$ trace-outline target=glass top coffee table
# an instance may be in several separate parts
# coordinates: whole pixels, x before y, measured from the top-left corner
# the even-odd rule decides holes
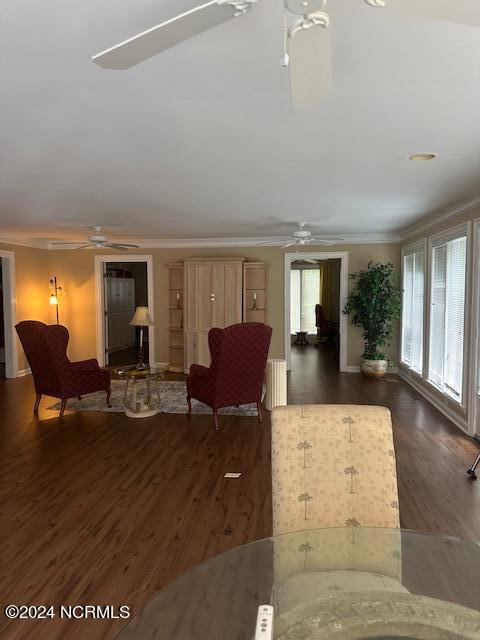
[[[168,369],[165,367],[148,367],[140,369],[134,365],[114,368],[112,372],[114,377],[126,381],[124,397],[125,413],[127,417],[139,418],[150,417],[155,415],[161,411],[160,404],[160,389],[159,382],[164,379],[164,374]]]
[[[117,640],[253,640],[258,606],[271,603],[274,607],[274,639],[280,640],[363,640],[374,638],[388,640],[480,640],[480,546],[455,539],[399,530],[363,528],[352,522],[346,528],[317,530],[287,534],[255,542],[220,555],[195,568],[159,592],[130,622],[118,636]]]

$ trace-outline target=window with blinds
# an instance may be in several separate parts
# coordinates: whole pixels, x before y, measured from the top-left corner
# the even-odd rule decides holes
[[[419,249],[405,253],[403,260],[403,291],[401,361],[407,366],[418,373],[422,373],[423,365],[423,337],[424,315],[424,251]]]
[[[462,236],[433,245],[431,256],[431,296],[429,359],[429,381],[450,397],[461,403],[463,399],[464,361],[464,343],[466,268],[467,240],[466,236]]]
[[[320,269],[291,269],[291,276],[290,305],[290,314],[291,334],[300,331],[305,331],[310,334],[316,334],[315,317],[315,305],[320,302]]]

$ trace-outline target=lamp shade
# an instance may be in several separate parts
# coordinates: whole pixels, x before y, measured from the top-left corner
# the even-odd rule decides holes
[[[50,297],[50,305],[58,305],[58,299],[56,295],[55,294],[51,294]]]
[[[133,326],[150,326],[154,324],[148,310],[148,307],[139,306],[137,307],[134,315],[129,324]]]

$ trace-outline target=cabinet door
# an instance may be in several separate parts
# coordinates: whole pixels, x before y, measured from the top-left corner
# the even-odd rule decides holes
[[[207,331],[213,326],[212,319],[212,300],[213,294],[212,271],[211,264],[196,264],[196,307],[197,312],[196,319],[196,331]]]
[[[211,362],[208,341],[208,331],[196,332],[198,331],[185,331],[185,354],[184,363],[186,372],[189,372],[191,364],[198,364],[209,367]]]
[[[242,265],[238,263],[216,263],[212,265],[214,301],[213,306],[213,321],[212,326],[223,328],[230,325],[242,322]]]
[[[192,364],[195,363],[195,335],[196,335],[194,331],[185,331],[184,338],[184,346],[185,350],[184,355],[184,364],[185,372],[188,373]]]
[[[109,286],[107,290],[107,294],[109,298],[108,308],[110,312],[118,312],[121,308],[121,284],[120,279],[111,277],[113,278],[108,278],[108,282]]]
[[[187,263],[185,267],[185,284],[184,307],[185,316],[184,321],[185,330],[188,331],[208,330],[212,325],[212,304],[211,295],[213,292],[212,286],[211,267],[210,263],[201,264],[195,263],[189,264]]]
[[[210,352],[209,348],[208,339],[208,331],[200,331],[196,333],[195,356],[195,363],[208,367],[210,366],[211,362]]]
[[[135,278],[128,278],[130,279],[125,279],[126,283],[126,296],[125,301],[126,309],[135,311]]]

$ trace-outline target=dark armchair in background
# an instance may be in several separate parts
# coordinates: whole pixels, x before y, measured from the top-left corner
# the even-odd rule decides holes
[[[77,362],[71,362],[66,355],[69,336],[67,328],[61,325],[49,325],[36,321],[22,321],[15,326],[33,375],[36,393],[34,412],[38,412],[40,401],[43,394],[61,399],[61,407],[59,416],[62,420],[67,400],[72,397],[79,397],[84,394],[102,390],[106,391],[106,402],[109,407],[110,391],[110,374],[108,370],[100,368],[97,360],[93,359]]]
[[[190,368],[190,374],[187,378],[187,402],[191,413],[191,398],[195,398],[213,408],[214,429],[218,430],[218,409],[223,407],[253,403],[257,404],[259,421],[262,422],[261,405],[264,374],[272,331],[271,327],[262,323],[253,322],[233,325],[224,329],[214,328],[210,330],[208,335],[211,358],[211,367],[206,367],[194,364]]]
[[[317,340],[315,346],[319,346],[318,345],[322,339],[326,339],[330,344],[335,338],[335,326],[331,323],[325,319],[322,306],[320,304],[316,304],[315,309],[315,313],[317,333]]]

